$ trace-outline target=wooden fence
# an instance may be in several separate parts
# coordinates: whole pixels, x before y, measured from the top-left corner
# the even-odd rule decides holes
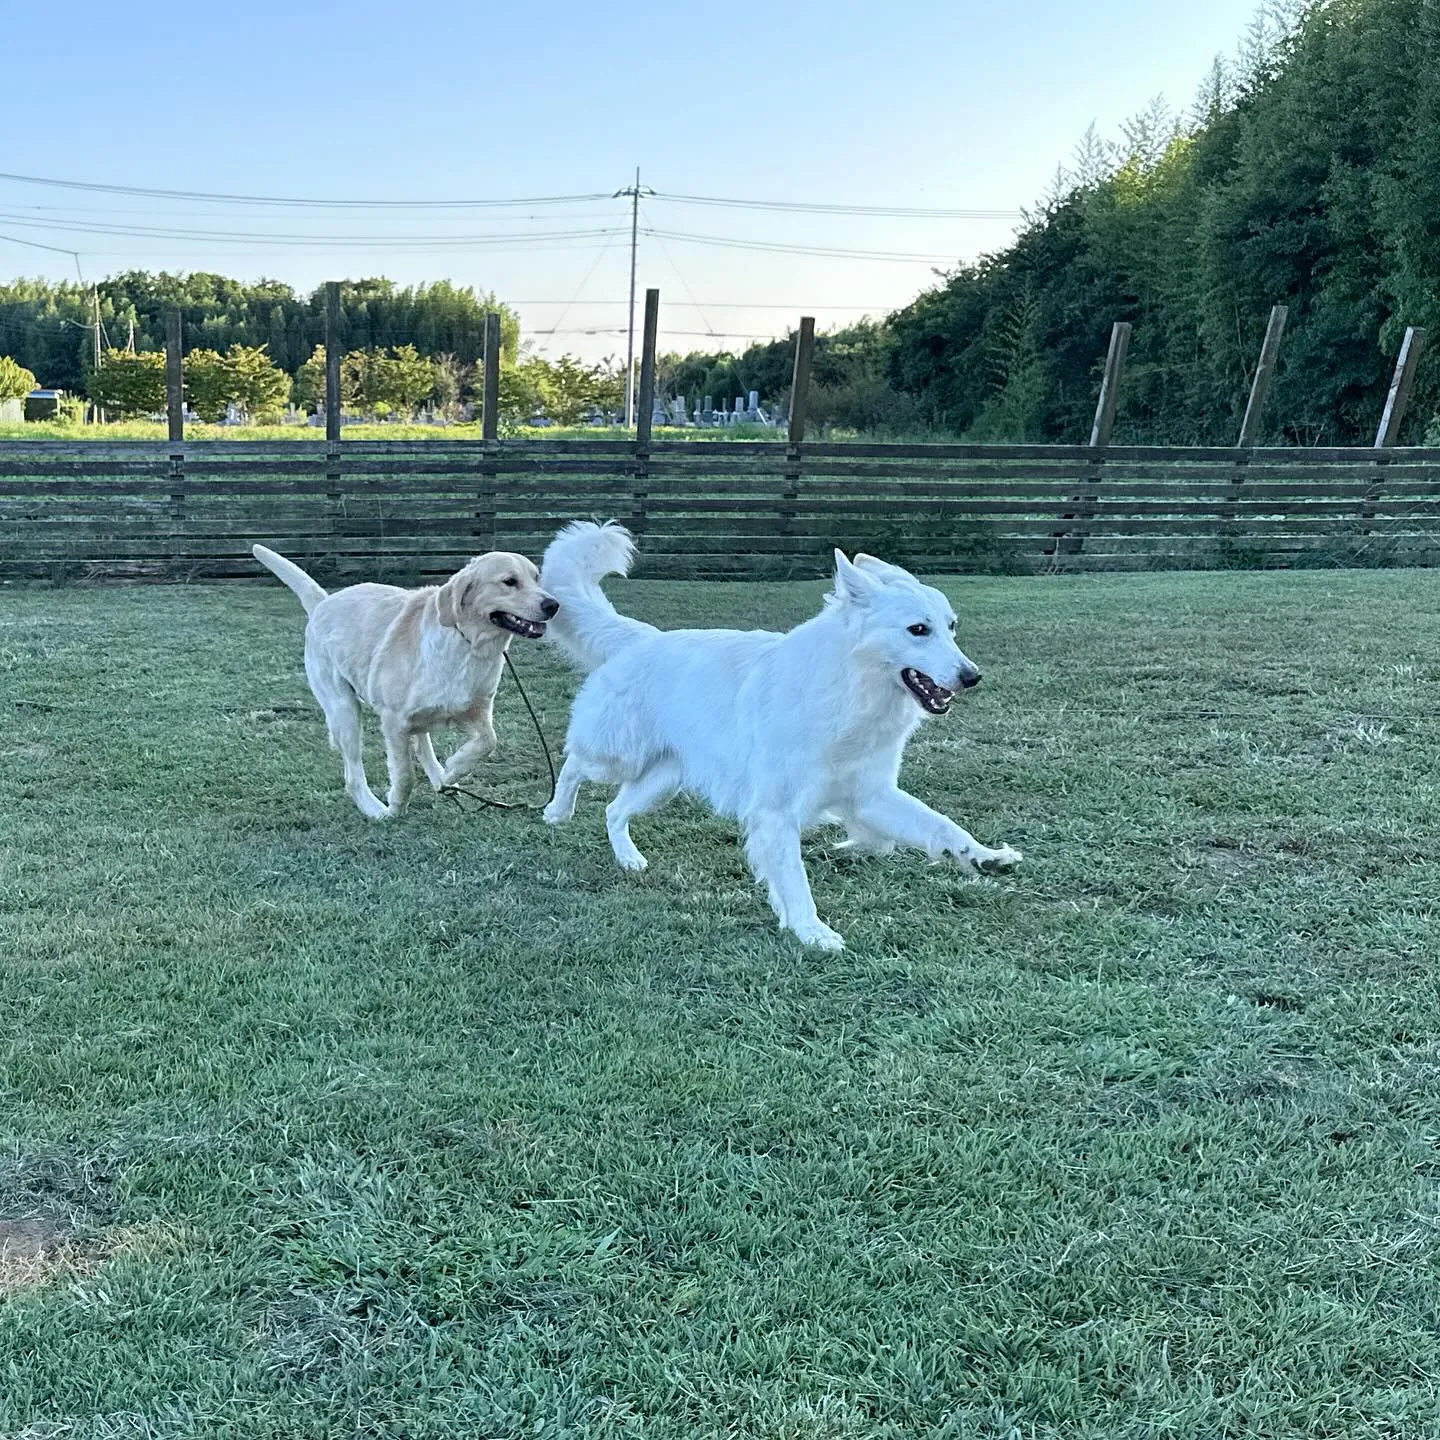
[[[634,440],[409,442],[0,443],[0,576],[56,580],[193,580],[258,576],[248,546],[262,540],[332,581],[366,577],[411,582],[448,573],[472,554],[497,546],[537,556],[560,523],[573,518],[619,518],[640,535],[641,574],[681,577],[803,577],[825,572],[832,547],[862,548],[928,572],[1086,570],[1440,563],[1440,450],[1336,450],[660,442],[639,451]]]
[[[168,442],[0,442],[0,578],[196,580],[260,576],[248,547],[263,540],[330,582],[366,577],[408,582],[449,574],[467,558],[493,546],[538,556],[559,524],[574,518],[620,518],[640,536],[640,574],[676,577],[810,578],[830,569],[832,547],[864,549],[922,571],[1031,573],[1086,570],[1440,563],[1440,450],[1395,449],[1425,332],[1407,330],[1373,448],[1269,449],[1254,446],[1285,323],[1284,306],[1272,312],[1236,448],[1155,448],[1110,444],[1130,325],[1114,326],[1089,445],[812,444],[804,431],[815,322],[806,316],[798,329],[788,431],[783,442],[656,441],[652,429],[659,291],[647,291],[636,431],[626,439],[499,440],[500,317],[486,317],[482,441],[341,441],[339,289],[327,287],[326,441],[194,442],[184,440],[179,316],[169,328]]]

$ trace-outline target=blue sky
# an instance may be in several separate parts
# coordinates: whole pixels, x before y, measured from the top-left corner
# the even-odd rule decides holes
[[[7,16],[7,75],[0,111],[12,143],[0,168],[32,175],[154,188],[330,199],[442,200],[609,193],[640,177],[659,192],[865,205],[1014,211],[1034,203],[1091,122],[1107,136],[1157,94],[1184,108],[1217,54],[1232,54],[1255,9],[1254,0],[1117,0],[1110,4],[1023,0],[1008,5],[899,0],[887,7],[837,1],[713,7],[703,22],[692,8],[646,3],[608,9],[559,0],[543,5],[330,5],[262,0],[226,13],[163,0],[127,12],[84,0],[67,9],[62,29],[86,44],[57,43],[55,15],[32,5]],[[526,333],[548,353],[623,354],[629,235],[628,224],[628,200],[480,210],[307,209],[173,202],[0,181],[0,234],[78,250],[86,279],[125,268],[212,269],[247,278],[271,276],[307,290],[327,278],[383,273],[406,283],[441,278],[492,290],[518,306]],[[796,214],[687,205],[657,198],[643,202],[641,224],[673,238],[641,237],[640,284],[661,288],[664,349],[733,347],[785,329],[805,309],[826,326],[895,307],[935,280],[929,263],[742,250],[677,235],[963,259],[1003,246],[1014,222]],[[74,275],[70,257],[0,240],[0,274]],[[98,233],[144,227],[190,231],[188,238]],[[451,238],[502,235],[498,244]]]

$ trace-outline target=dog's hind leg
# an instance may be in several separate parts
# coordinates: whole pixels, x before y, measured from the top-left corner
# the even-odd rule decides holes
[[[370,789],[364,770],[360,707],[353,689],[323,660],[306,653],[306,669],[312,691],[325,714],[331,745],[341,752],[346,790],[363,814],[372,819],[383,818],[387,813],[386,807]]]
[[[747,857],[758,880],[767,885],[771,905],[782,927],[790,930],[805,944],[832,951],[844,949],[844,938],[819,919],[803,863],[798,830],[776,819],[763,819],[747,829],[745,843]]]
[[[624,782],[606,810],[607,831],[618,863],[624,869],[637,872],[645,869],[648,863],[631,839],[628,828],[630,819],[657,807],[673,797],[680,787],[682,776],[681,767],[676,760],[667,758],[654,763],[637,778]]]

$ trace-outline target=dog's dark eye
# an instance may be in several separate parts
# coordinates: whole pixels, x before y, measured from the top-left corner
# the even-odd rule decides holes
[[[509,577],[503,582],[507,587],[514,588],[518,588],[519,581],[513,577]]]
[[[919,637],[928,636],[931,632],[930,626],[923,623],[918,623],[908,627],[908,632],[912,635]]]

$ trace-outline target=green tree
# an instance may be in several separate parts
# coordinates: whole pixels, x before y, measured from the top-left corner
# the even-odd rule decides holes
[[[453,354],[445,353],[435,357],[432,362],[433,382],[433,398],[440,413],[447,419],[458,418],[462,401],[473,384],[477,373],[476,367],[466,364]]]
[[[230,387],[229,399],[251,419],[260,419],[283,409],[290,390],[289,378],[271,360],[264,346],[232,345],[225,355],[224,364]]]
[[[413,414],[431,395],[435,386],[435,372],[431,361],[419,354],[412,343],[393,348],[382,363],[386,402],[407,414]]]
[[[576,424],[592,411],[619,411],[624,404],[624,384],[623,365],[617,368],[611,361],[587,365],[567,353],[552,361],[537,359],[534,363],[544,367],[545,381],[544,413],[561,424]]]
[[[21,366],[9,356],[0,356],[0,401],[23,398],[36,388],[36,379],[34,374]]]
[[[203,421],[214,423],[222,420],[232,404],[250,418],[268,415],[284,407],[290,388],[290,381],[269,359],[264,347],[233,345],[224,356],[211,349],[195,349],[184,358],[186,400]]]
[[[537,414],[549,414],[554,400],[554,394],[549,365],[542,359],[532,357],[512,365],[501,364],[499,380],[499,421],[502,427],[510,429],[520,426]]]
[[[410,415],[431,394],[435,383],[434,370],[430,361],[420,356],[413,346],[405,345],[388,352],[375,346],[348,353],[342,360],[342,393],[349,393],[361,407],[375,413],[387,414],[396,411]]]
[[[311,355],[298,369],[292,388],[292,398],[295,404],[303,408],[317,409],[323,406],[326,392],[326,350],[324,344],[315,346]],[[342,407],[355,401],[356,370],[347,366],[342,355],[340,386]]]
[[[112,349],[102,353],[100,365],[87,376],[86,392],[90,399],[106,411],[118,417],[140,416],[164,411],[166,403],[165,357],[163,353],[143,351],[136,353]]]
[[[231,385],[224,358],[217,351],[209,349],[196,349],[185,355],[183,364],[185,397],[189,407],[206,423],[216,423],[224,418],[231,395]]]

